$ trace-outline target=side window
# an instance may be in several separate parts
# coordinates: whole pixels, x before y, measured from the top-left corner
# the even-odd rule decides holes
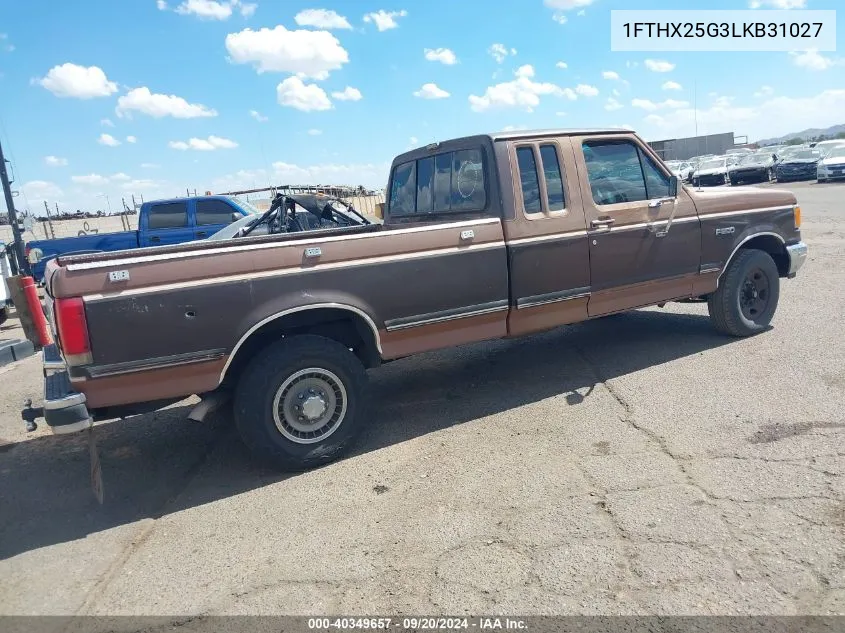
[[[602,205],[648,200],[638,149],[634,144],[624,141],[585,141],[582,146],[594,203]]]
[[[188,226],[187,209],[187,202],[175,202],[173,203],[155,204],[150,206],[149,211],[149,218],[148,225],[150,229],[180,228]]]
[[[654,163],[651,158],[640,150],[640,154],[642,162],[642,167],[645,177],[647,195],[649,199],[664,198],[668,197],[669,193],[669,177],[664,174]]]
[[[520,177],[524,209],[526,213],[537,213],[542,211],[540,196],[539,182],[533,148],[531,147],[521,147],[516,150]]]
[[[432,189],[434,174],[434,157],[422,159],[417,162],[417,177],[416,210],[418,212],[427,213],[432,211],[432,201],[433,203]]]
[[[235,209],[223,200],[198,200],[196,203],[196,225],[228,224],[232,222],[232,214],[235,213]]]
[[[392,182],[389,212],[394,215],[400,215],[411,214],[415,212],[416,177],[416,163],[412,160],[411,162],[400,165],[395,168]]]
[[[437,154],[434,158],[434,164],[433,205],[434,212],[450,211],[451,207],[451,189],[452,153]]]
[[[565,209],[565,203],[563,185],[561,171],[556,149],[554,145],[540,145],[540,151],[541,159],[543,166],[549,208],[548,211],[559,211]]]
[[[451,188],[451,210],[481,211],[486,203],[486,195],[481,150],[462,150],[453,152]]]

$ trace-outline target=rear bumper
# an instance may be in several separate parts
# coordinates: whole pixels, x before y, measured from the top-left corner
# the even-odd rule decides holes
[[[802,266],[806,260],[808,252],[808,246],[803,242],[799,242],[788,246],[786,248],[789,259],[789,266],[788,277],[794,277]]]
[[[93,425],[93,420],[88,410],[85,395],[74,391],[66,369],[56,346],[51,345],[44,348],[42,361],[43,365],[44,381],[43,418],[54,434],[68,434],[84,430]]]

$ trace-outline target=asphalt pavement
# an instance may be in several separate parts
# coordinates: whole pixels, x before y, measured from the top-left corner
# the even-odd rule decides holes
[[[90,489],[86,437],[56,437],[44,428],[27,435],[18,416],[23,399],[41,394],[39,356],[0,368],[0,614],[8,614],[461,614],[845,614],[845,344],[845,185],[789,184],[801,203],[809,259],[796,279],[782,282],[780,304],[771,329],[751,339],[735,340],[714,333],[704,304],[674,304],[601,319],[518,340],[489,342],[405,359],[372,371],[373,418],[351,457],[302,475],[283,475],[255,466],[224,412],[201,424],[185,420],[192,400],[152,414],[97,426],[106,502],[100,507]],[[1,328],[3,338],[16,336],[12,323]]]

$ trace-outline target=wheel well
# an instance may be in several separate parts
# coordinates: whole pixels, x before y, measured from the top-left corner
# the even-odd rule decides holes
[[[226,371],[224,383],[233,384],[251,359],[269,344],[281,338],[305,334],[321,336],[337,341],[351,350],[367,369],[379,365],[381,360],[373,328],[363,317],[349,310],[341,308],[314,308],[284,315],[270,321],[253,332],[238,348]]]
[[[754,249],[763,251],[769,254],[775,262],[780,277],[786,277],[789,270],[789,258],[784,243],[779,239],[772,235],[761,235],[753,238],[743,244],[739,250],[743,250]]]

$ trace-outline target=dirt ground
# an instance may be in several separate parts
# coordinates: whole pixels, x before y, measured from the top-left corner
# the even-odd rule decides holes
[[[674,304],[589,322],[521,340],[489,342],[403,360],[372,371],[373,419],[351,456],[324,469],[284,476],[255,466],[224,413],[200,425],[186,420],[190,400],[154,414],[98,426],[106,502],[100,507],[90,491],[85,437],[53,437],[45,427],[27,435],[18,414],[24,397],[41,397],[39,356],[0,369],[0,614],[388,614],[487,613],[510,614],[845,614],[845,290],[845,185],[790,184],[802,206],[809,259],[796,280],[783,281],[780,306],[771,330],[750,340],[733,340],[714,333],[702,304]],[[0,337],[15,335],[9,324]]]

